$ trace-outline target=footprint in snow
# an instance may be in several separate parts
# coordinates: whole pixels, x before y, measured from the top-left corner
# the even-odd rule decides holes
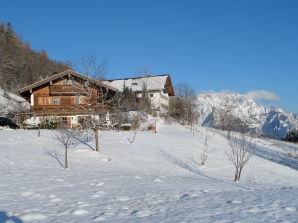
[[[184,194],[180,197],[181,199],[191,196],[189,194]]]
[[[132,214],[129,215],[133,215],[139,217],[146,217],[151,215],[151,212],[150,211],[145,209],[146,210],[139,210],[141,211],[137,210],[136,210],[130,213]]]
[[[95,220],[93,221],[98,222],[106,220],[106,218],[101,216],[98,216],[93,219]]]
[[[90,212],[89,211],[82,209],[76,209],[78,210],[73,210],[72,213],[72,215],[79,216],[86,215]]]
[[[297,211],[295,207],[287,207],[284,209],[288,212],[296,212]]]
[[[79,202],[81,201],[75,203],[79,205],[77,206],[81,208],[85,207],[89,207],[91,205],[87,202]]]
[[[96,191],[98,192],[94,192],[96,193],[90,197],[98,198],[96,197],[101,197],[105,194],[107,194],[103,191]]]
[[[63,201],[62,199],[58,198],[53,198],[49,201],[52,203]]]
[[[28,192],[30,191],[26,192],[25,192],[21,194],[21,196],[26,197],[32,199],[41,198],[45,197],[43,195],[36,193],[38,194],[36,194],[32,192]]]
[[[236,200],[228,200],[227,203],[228,203],[231,204],[229,203],[234,204],[241,204],[243,202]]]
[[[102,182],[97,183],[95,186],[100,187],[104,185],[104,183]]]
[[[126,201],[130,200],[130,198],[125,196],[123,196],[115,198],[119,201]]]
[[[32,196],[34,193],[32,192],[27,191],[29,192],[25,192],[21,194],[21,196],[26,197]]]
[[[71,212],[67,210],[65,211],[56,213],[56,216],[63,216],[71,214],[69,213]]]
[[[21,216],[21,219],[27,221],[31,221],[29,222],[33,221],[38,220],[43,220],[47,218],[45,215],[40,214],[36,213],[37,214],[28,214]]]

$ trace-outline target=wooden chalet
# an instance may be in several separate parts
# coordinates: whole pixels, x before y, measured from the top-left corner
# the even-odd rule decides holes
[[[96,113],[105,112],[108,110],[108,104],[106,102],[115,94],[117,90],[116,88],[102,82],[78,73],[70,69],[63,72],[54,74],[49,77],[34,83],[18,90],[18,93],[30,103],[31,107],[31,113],[35,116],[47,116],[54,115],[64,117],[69,124],[74,117],[75,116],[90,114],[90,108],[96,109]]]

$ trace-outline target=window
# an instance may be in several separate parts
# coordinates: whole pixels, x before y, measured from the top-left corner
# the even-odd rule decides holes
[[[72,80],[72,85],[75,86],[76,85],[76,81],[74,80]]]
[[[53,102],[54,100],[54,105],[59,105],[60,103],[60,98],[56,97],[55,96]]]
[[[62,117],[61,120],[62,124],[66,125],[68,122],[67,121],[67,117]]]
[[[63,85],[68,85],[68,80],[64,79],[63,81]]]
[[[75,103],[78,104],[82,104],[82,99],[79,97],[78,96],[75,100]]]
[[[133,86],[137,86],[137,83],[132,83]]]
[[[150,96],[151,97],[153,97],[155,95],[151,93]]]
[[[50,97],[37,97],[37,104],[40,105],[51,105],[52,103],[52,98]]]
[[[164,94],[169,93],[169,89],[165,88],[163,89],[163,93],[166,93]]]

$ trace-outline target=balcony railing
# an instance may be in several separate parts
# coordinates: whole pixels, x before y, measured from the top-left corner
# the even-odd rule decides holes
[[[103,105],[94,107],[90,109],[91,108],[87,105],[37,105],[31,107],[31,112],[48,115],[46,114],[87,114],[91,112],[103,112],[107,111],[108,107],[108,106]]]
[[[51,85],[50,88],[50,93],[55,93],[53,94],[58,93],[84,93],[84,90],[78,87],[73,86],[61,85]]]

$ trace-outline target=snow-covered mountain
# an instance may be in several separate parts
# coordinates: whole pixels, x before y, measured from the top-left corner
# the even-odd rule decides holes
[[[216,112],[212,112],[224,107],[225,105],[232,108],[231,114],[238,119],[244,120],[248,123],[250,132],[260,135],[265,135],[276,138],[281,138],[285,137],[286,133],[298,127],[298,114],[287,112],[279,108],[275,107],[265,107],[260,105],[253,100],[248,98],[244,95],[233,93],[215,93],[207,93],[199,94],[197,97],[198,110],[200,115],[200,120],[199,120],[202,125],[214,127],[214,120],[216,120]]]
[[[1,89],[0,90],[0,116],[6,116],[7,114],[26,110],[30,108],[30,104],[23,98],[11,93],[5,91]]]

